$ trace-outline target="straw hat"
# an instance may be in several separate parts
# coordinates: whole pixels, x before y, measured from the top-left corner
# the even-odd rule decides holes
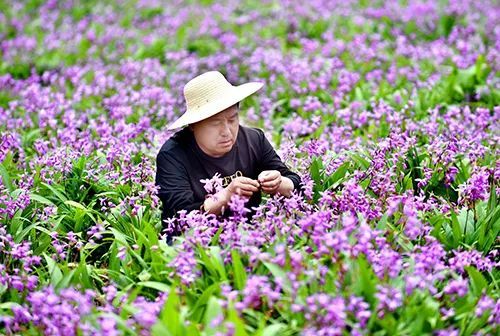
[[[230,107],[259,90],[263,85],[263,83],[255,82],[251,82],[236,86],[231,85],[221,73],[217,71],[211,71],[200,75],[189,81],[184,87],[184,95],[187,108],[186,112],[168,127],[168,131],[174,129],[206,119]]]

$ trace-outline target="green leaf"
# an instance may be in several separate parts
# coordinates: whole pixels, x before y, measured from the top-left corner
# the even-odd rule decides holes
[[[198,246],[197,249],[198,250],[199,258],[198,262],[200,262],[215,280],[219,278],[216,266],[214,264],[207,254],[204,247],[202,246]]]
[[[220,226],[219,228],[213,237],[212,237],[210,245],[213,246],[213,245],[217,245],[217,244],[219,240],[220,234],[221,234],[223,230],[223,226]]]
[[[28,149],[27,147],[30,147],[36,139],[40,137],[41,129],[37,128],[34,129],[26,133],[22,136],[22,144],[23,148]]]
[[[56,287],[58,283],[62,280],[63,277],[62,272],[57,265],[57,264],[50,256],[45,253],[43,253],[43,255],[47,264],[48,271],[50,275],[50,284]]]
[[[370,162],[359,154],[357,153],[352,153],[350,156],[354,162],[359,166],[357,167],[364,169],[362,170],[367,170],[370,166]]]
[[[34,223],[26,227],[19,233],[14,233],[14,241],[17,243],[19,243],[25,239],[27,235],[39,225],[41,224],[37,222]],[[17,220],[21,221],[25,221],[23,222],[26,223],[32,222],[28,219],[23,217],[18,217]]]
[[[213,297],[214,292],[218,292],[220,289],[220,283],[214,283],[206,289],[196,302],[191,310],[190,315],[190,319],[199,323],[201,323],[206,312],[207,305],[210,298]]]
[[[6,186],[9,191],[10,192],[12,192],[14,190],[9,173],[8,172],[4,165],[1,162],[0,165],[0,176],[1,174],[3,184]]]
[[[494,183],[492,181],[491,185],[490,198],[489,196],[488,203],[488,208],[490,212],[493,212],[498,206],[498,202],[496,194],[496,187]]]
[[[321,184],[321,177],[322,175],[321,170],[323,169],[323,165],[321,159],[316,157],[311,161],[310,171],[311,177],[317,185]]]
[[[344,177],[350,166],[350,162],[344,162],[342,165],[341,164],[330,178],[332,183],[334,183],[341,179],[343,177]]]
[[[452,29],[456,22],[456,17],[452,15],[444,15],[439,19],[438,30],[439,34],[443,36],[448,37]]]
[[[167,301],[161,314],[161,320],[172,335],[180,335],[182,330],[182,326],[180,320],[180,301],[175,289],[177,285],[172,286],[172,290],[170,292]]]
[[[81,204],[77,202],[70,200],[68,200],[64,202],[64,204],[69,205],[76,208],[81,210],[87,212],[87,208]]]
[[[170,336],[172,335],[166,326],[161,320],[157,320],[157,321],[153,326],[151,330],[153,336]]]
[[[286,292],[290,293],[292,289],[291,284],[286,272],[281,268],[277,265],[272,263],[267,262],[263,262],[263,263],[268,269],[276,279],[280,279],[282,284],[283,284],[283,288]]]
[[[82,249],[82,251],[80,251],[80,261],[73,279],[78,283],[76,284],[83,285],[85,289],[89,289],[93,288],[93,285],[88,271],[92,266],[87,264],[85,258],[85,254]]]
[[[472,291],[476,297],[479,297],[487,286],[488,285],[487,281],[481,273],[474,267],[470,266],[466,266],[465,268],[467,271],[469,275],[470,280],[472,289]]]
[[[496,334],[499,332],[494,332],[494,327],[498,328],[499,327],[494,324],[490,323],[488,323],[488,319],[490,318],[490,314],[483,314],[481,317],[477,318],[478,317],[475,318],[467,324],[465,330],[463,331],[463,335],[473,335],[478,331],[481,329],[481,334],[488,335],[492,334]]]
[[[48,189],[55,195],[59,198],[60,201],[63,202],[68,201],[67,197],[65,196],[53,186],[48,184],[44,182],[41,182],[42,185]]]
[[[142,281],[137,283],[137,286],[147,287],[150,288],[155,289],[161,292],[168,292],[170,291],[170,287],[166,284],[161,282],[153,281]]]
[[[455,244],[455,248],[462,240],[462,233],[459,221],[458,220],[457,216],[454,211],[451,211],[451,225],[453,237]]]
[[[433,227],[431,234],[438,239],[441,243],[445,245],[449,248],[453,248],[454,244],[450,243],[449,239],[447,239],[445,233],[444,234],[443,224],[446,223],[447,219],[444,214],[440,213],[436,213],[435,215],[430,218],[429,217],[429,222]]]
[[[379,221],[377,225],[377,230],[381,230],[384,231],[386,229],[388,221],[388,215],[386,214],[384,214]]]
[[[70,284],[76,271],[75,268],[68,273],[64,274],[64,275],[61,280],[57,283],[56,288],[67,288]]]
[[[54,205],[54,203],[46,198],[42,196],[37,194],[31,193],[30,195],[30,199],[46,205]]]
[[[462,209],[458,215],[457,217],[461,228],[462,232],[464,232],[463,238],[467,243],[472,242],[475,240],[474,235],[475,231],[474,226],[474,216],[471,210],[467,209]]]
[[[357,295],[362,295],[368,303],[372,305],[375,303],[376,283],[376,278],[374,273],[367,261],[365,256],[360,255],[356,261],[357,267],[353,271],[352,277],[354,278],[354,283],[355,285],[353,289]]]
[[[285,324],[281,323],[276,323],[266,327],[262,332],[261,336],[277,336],[281,335],[281,331],[287,327]]]
[[[110,229],[114,236],[116,241],[117,241],[126,248],[127,252],[135,258],[143,269],[148,270],[149,270],[149,266],[148,265],[140,255],[132,249],[127,241],[127,237],[128,237],[118,230],[114,229],[116,228],[112,228]]]
[[[21,305],[17,303],[13,302],[2,302],[4,303],[0,303],[0,309],[5,310],[11,310],[15,307],[20,307]]]
[[[216,297],[212,296],[208,298],[207,307],[205,314],[204,315],[204,320],[205,330],[208,336],[212,336],[216,334],[217,332],[217,328],[212,327],[212,322],[216,319],[221,316],[223,316],[223,311],[218,299]]]
[[[236,289],[241,290],[243,290],[246,284],[246,280],[247,280],[245,269],[241,260],[241,259],[237,250],[233,249],[231,251],[234,280]]]
[[[228,313],[228,320],[234,324],[235,330],[234,336],[248,336],[248,335],[245,329],[245,325],[241,318],[239,317],[237,312],[234,308],[232,303],[229,304]]]
[[[342,180],[348,171],[350,167],[351,163],[349,162],[344,162],[343,164],[339,166],[333,174],[329,176],[326,183],[326,187],[329,189],[332,188],[336,188],[342,181]]]
[[[210,246],[209,249],[212,263],[220,277],[220,279],[224,281],[228,279],[227,277],[226,270],[225,268],[223,259],[221,255],[221,250],[219,246]]]

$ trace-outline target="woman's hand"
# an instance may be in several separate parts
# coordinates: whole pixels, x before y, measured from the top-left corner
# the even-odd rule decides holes
[[[282,176],[280,172],[276,170],[268,170],[260,173],[258,179],[262,191],[269,194],[273,195],[278,193],[286,197],[290,197],[294,189],[294,185],[291,179],[287,177]]]
[[[202,210],[211,213],[218,215],[222,213],[229,202],[232,196],[236,194],[246,198],[250,198],[253,194],[259,190],[259,183],[255,180],[246,177],[240,176],[233,179],[231,183],[226,187],[211,197],[207,197],[202,206]]]
[[[234,178],[231,183],[226,187],[227,193],[227,201],[229,201],[232,195],[236,194],[241,196],[250,198],[253,194],[259,190],[259,182],[255,180],[242,176]]]
[[[269,194],[274,194],[278,191],[282,181],[282,177],[280,172],[276,170],[265,170],[260,173],[258,177],[258,180],[260,184],[261,188],[262,191]]]

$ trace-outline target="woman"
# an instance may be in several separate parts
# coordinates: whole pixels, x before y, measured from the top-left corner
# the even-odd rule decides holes
[[[168,127],[169,130],[185,127],[164,143],[157,156],[157,166],[156,183],[159,187],[159,196],[163,204],[162,223],[166,223],[165,219],[173,217],[180,210],[199,210],[218,215],[228,215],[227,205],[233,195],[239,195],[247,199],[245,206],[250,209],[259,205],[262,192],[272,195],[278,193],[287,197],[300,188],[300,177],[286,167],[260,129],[241,126],[239,122],[239,102],[259,90],[264,84],[252,82],[237,86],[231,85],[218,71],[211,71],[194,78],[185,85],[184,93],[187,109],[183,115]],[[201,180],[211,179],[216,174],[220,174],[224,187],[214,195],[208,195]]]

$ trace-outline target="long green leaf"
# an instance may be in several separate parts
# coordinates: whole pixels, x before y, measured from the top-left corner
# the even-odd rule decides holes
[[[213,336],[218,332],[217,328],[212,326],[212,322],[220,316],[223,316],[223,311],[218,298],[212,296],[208,298],[207,307],[204,317],[205,333],[206,331],[207,336]]]
[[[376,284],[375,275],[369,264],[364,256],[361,256],[356,260],[357,268],[353,270],[359,274],[353,273],[354,280],[356,285],[354,291],[356,294],[364,296],[367,302],[373,305],[375,301]]]
[[[232,303],[230,303],[230,305],[228,309],[228,320],[233,323],[234,327],[235,327],[235,331],[234,335],[237,336],[248,336],[248,334],[245,329],[245,325],[241,318],[239,317],[237,312],[233,306],[232,307]]]
[[[40,195],[33,193],[30,194],[30,199],[46,205],[54,205],[54,203],[46,198]]]
[[[2,178],[2,183],[6,186],[9,191],[10,192],[12,192],[14,189],[11,180],[11,178],[7,170],[3,164],[4,163],[0,163],[0,174]]]
[[[263,336],[277,336],[282,335],[282,331],[287,327],[285,324],[281,323],[275,323],[273,324],[268,326],[263,330],[262,335]]]
[[[238,252],[238,251],[234,249],[232,250],[231,251],[232,261],[234,280],[236,289],[241,290],[243,290],[246,284],[247,276],[246,277],[246,272]]]
[[[290,293],[292,289],[290,280],[289,279],[287,275],[287,271],[286,273],[282,268],[275,264],[267,262],[262,263],[264,264],[275,278],[280,279],[282,284],[283,284],[283,288],[286,292]]]
[[[458,245],[462,240],[462,231],[456,214],[452,210],[451,215],[451,225],[453,237],[453,239],[455,243],[454,247],[458,246]]]
[[[220,290],[220,283],[214,283],[206,289],[196,302],[191,310],[189,315],[191,320],[201,323],[205,314],[207,306],[209,300],[213,295],[216,292]]]
[[[55,195],[59,198],[60,201],[64,203],[66,201],[68,201],[67,197],[65,196],[53,186],[48,184],[44,182],[41,182],[42,185],[48,189]]]
[[[161,320],[172,335],[180,335],[181,331],[180,312],[179,314],[180,303],[179,298],[175,290],[176,286],[174,285],[169,293],[167,301],[161,314]]]
[[[209,248],[211,259],[212,262],[219,275],[221,280],[225,281],[228,279],[223,259],[221,255],[221,250],[219,246],[211,246]]]
[[[57,265],[57,264],[50,256],[45,253],[43,253],[43,255],[47,264],[48,271],[50,276],[50,283],[55,287],[60,282],[63,277],[62,272]]]
[[[150,288],[155,289],[161,292],[170,292],[170,287],[166,284],[161,282],[153,281],[143,281],[137,283],[137,286],[147,287]]]
[[[479,296],[482,294],[483,290],[487,288],[488,283],[482,274],[475,268],[471,266],[466,266],[465,268],[468,272],[471,284],[472,290],[475,296]]]
[[[348,162],[345,162],[337,168],[335,172],[328,178],[328,181],[330,185],[335,185],[340,179],[344,177],[350,167],[351,163],[347,161]]]

